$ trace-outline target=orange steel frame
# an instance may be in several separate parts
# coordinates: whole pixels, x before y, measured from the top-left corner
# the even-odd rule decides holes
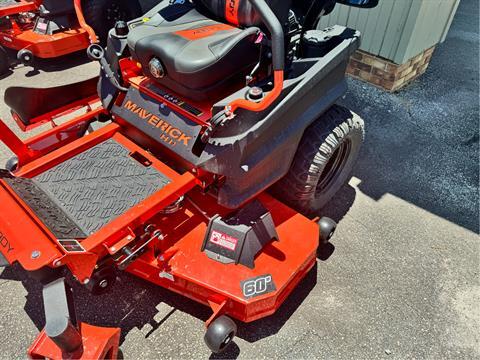
[[[34,271],[46,266],[54,267],[60,265],[66,265],[80,282],[86,282],[92,274],[99,259],[113,254],[136,238],[135,231],[154,218],[159,211],[186,194],[196,194],[195,188],[206,188],[213,182],[213,175],[194,170],[179,174],[124,136],[120,124],[112,123],[86,136],[78,138],[78,127],[86,126],[98,115],[105,112],[101,106],[93,110],[91,105],[100,99],[89,98],[78,101],[71,105],[69,110],[62,108],[38,118],[38,123],[43,123],[56,117],[76,110],[80,104],[87,105],[89,112],[24,142],[19,139],[4,123],[0,121],[0,139],[19,157],[19,170],[14,175],[31,178],[108,139],[112,139],[123,145],[133,153],[138,153],[151,162],[152,166],[171,179],[170,184],[81,242],[86,253],[66,253],[49,230],[5,182],[0,179],[0,185],[4,191],[0,192],[0,198],[22,222],[22,226],[14,231],[0,221],[0,229],[6,229],[4,235],[16,244],[22,244],[33,235],[41,246],[42,260],[31,258],[28,243],[11,257],[7,252],[6,257],[11,262],[18,260],[27,271]],[[215,312],[220,312],[221,301],[212,301],[222,290],[218,288],[207,290],[206,284],[208,276],[194,286],[197,291],[187,291],[190,282],[196,283],[194,274],[187,279],[182,274],[184,266],[177,266],[176,277],[184,278],[183,285],[173,284],[166,280],[152,275],[167,266],[170,257],[164,253],[164,260],[160,261],[147,256],[137,260],[127,269],[139,276],[211,306]],[[300,220],[293,226],[287,225],[286,237],[291,237],[301,226],[309,230],[301,237],[314,239],[309,248],[297,253],[301,258],[306,256],[306,263],[297,263],[289,268],[299,268],[299,274],[289,274],[290,278],[283,288],[276,292],[276,301],[287,296],[293,287],[287,284],[296,284],[314,264],[316,248],[318,244],[318,230],[316,225],[280,203],[275,202],[270,209],[275,216],[283,217],[286,212],[289,219],[298,216]],[[150,80],[140,75],[140,69],[129,60],[121,62],[122,72],[132,86],[155,98],[160,98],[146,86]],[[246,304],[237,293],[236,305],[229,312],[243,321],[252,321],[275,311],[281,302],[272,303],[258,314],[253,314],[245,309]],[[158,99],[202,125],[206,125],[211,115],[209,104],[194,104],[204,111],[198,119],[165,98]],[[186,212],[184,220],[194,228],[199,228],[198,234],[192,238],[197,241],[204,235],[208,221],[196,221],[195,211]],[[185,253],[190,248],[200,248],[200,244],[183,245],[189,237],[185,234],[164,250],[173,257],[180,248]],[[211,216],[222,211],[214,200],[202,199],[202,208],[206,206],[214,209]],[[265,202],[272,202],[267,195],[261,195]],[[231,288],[230,294],[239,291]],[[199,286],[204,286],[203,291],[198,291]],[[50,140],[62,138],[61,142]],[[292,243],[292,248],[299,247]],[[214,263],[213,267],[221,265]],[[257,304],[257,309],[263,308]]]
[[[209,175],[193,171],[180,174],[124,136],[120,125],[111,123],[98,130],[79,138],[77,132],[60,145],[49,145],[29,154],[14,175],[31,178],[108,139],[113,139],[134,153],[140,154],[156,169],[171,179],[169,184],[92,235],[81,241],[84,253],[69,253],[64,250],[51,232],[4,180],[0,180],[0,204],[9,210],[8,218],[0,217],[0,229],[4,238],[16,249],[13,253],[2,251],[9,262],[18,261],[26,271],[36,271],[46,266],[50,267],[67,266],[80,283],[86,283],[91,276],[98,261],[107,256],[116,254],[122,247],[134,241],[138,235],[137,230],[144,228],[145,224],[153,224],[156,228],[165,230],[165,241],[151,247],[126,269],[133,274],[211,307],[214,313],[206,324],[224,312],[246,323],[273,314],[276,310],[315,263],[318,240],[318,228],[316,224],[265,194],[260,195],[259,199],[272,213],[281,242],[268,244],[263,253],[257,257],[255,270],[241,266],[225,265],[209,259],[199,250],[208,224],[208,218],[218,213],[226,215],[229,210],[219,207],[214,198],[203,194],[201,190],[211,185],[213,178]],[[99,108],[22,143],[14,134],[2,132],[4,124],[0,120],[0,138],[18,154],[18,145],[30,151],[45,140],[73,127],[87,124],[104,109]],[[242,279],[258,276],[270,272],[277,281],[277,291],[251,300],[244,300],[239,285]],[[159,216],[160,210],[173,203],[181,196],[187,196],[186,208],[177,215]],[[34,247],[43,255],[38,258],[31,258],[32,246],[31,239],[36,239]],[[158,275],[164,271],[174,277],[175,281]],[[225,273],[225,279],[220,279],[214,274]],[[12,226],[7,219],[15,219],[16,226]],[[160,251],[161,257],[155,256],[155,249]],[[201,203],[202,213],[197,212]]]
[[[152,166],[169,177],[173,181],[161,190],[113,221],[108,225],[90,237],[82,241],[82,245],[86,252],[79,254],[65,253],[52,234],[33,213],[25,203],[1,180],[0,184],[5,191],[1,192],[0,197],[8,203],[11,212],[25,225],[14,229],[9,228],[7,224],[0,224],[0,228],[5,229],[4,235],[20,246],[15,253],[15,258],[6,258],[10,261],[18,260],[27,271],[35,271],[46,265],[51,266],[60,264],[68,266],[80,282],[84,282],[91,276],[98,259],[107,254],[106,246],[111,246],[125,238],[134,236],[134,232],[141,224],[149,219],[161,209],[169,205],[201,181],[189,173],[179,175],[150,154],[130,141],[119,132],[120,126],[116,124],[109,124],[103,128],[63,146],[40,157],[29,161],[20,168],[16,175],[28,178],[35,176],[100,143],[110,138],[123,145],[133,152],[138,152],[152,162]],[[42,260],[31,259],[29,249],[31,245],[30,240],[33,234],[42,249]]]
[[[116,328],[106,328],[94,326],[80,322],[79,328],[82,338],[82,353],[78,356],[72,356],[72,354],[64,354],[60,348],[46,335],[45,330],[42,330],[28,350],[28,357],[31,359],[77,359],[81,360],[104,359],[118,359],[118,348],[120,340],[120,329]]]
[[[33,31],[33,24],[21,24],[11,19],[12,29],[0,31],[0,45],[18,51],[23,49],[27,49],[32,52],[35,57],[42,58],[53,58],[61,56],[85,49],[92,43],[98,41],[94,31],[86,22],[83,15],[81,7],[81,0],[73,0],[77,17],[79,24],[78,28],[61,31],[51,35],[40,34]],[[19,4],[0,8],[0,17],[17,14],[21,12],[38,10],[41,0],[35,1],[26,1],[22,0]]]
[[[31,119],[29,119],[29,125],[25,125],[17,114],[13,112],[11,113],[14,120],[19,128],[24,132],[32,130],[38,127],[47,123],[51,123],[55,127],[57,126],[54,121],[58,118],[60,118],[82,108],[86,108],[87,114],[90,113],[90,117],[92,115],[91,113],[95,104],[99,101],[98,96],[92,95],[91,97],[83,99],[78,100],[72,103],[59,108],[47,113]]]

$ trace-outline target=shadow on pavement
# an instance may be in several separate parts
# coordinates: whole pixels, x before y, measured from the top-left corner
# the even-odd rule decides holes
[[[348,184],[345,184],[333,198],[329,202],[321,211],[318,215],[322,217],[325,216],[330,218],[339,223],[344,217],[348,212],[355,201],[356,193],[354,188]]]
[[[0,75],[0,80],[4,79],[11,75],[12,73],[13,75],[13,71],[10,69],[8,70],[6,71],[8,72],[3,73],[5,74]]]
[[[210,359],[237,359],[240,354],[240,349],[237,344],[234,341],[225,351],[219,354],[212,353],[209,358]]]
[[[462,1],[445,43],[438,45],[426,73],[398,93],[390,94],[358,81],[349,80],[349,90],[342,103],[365,118],[366,128],[366,141],[353,174],[362,181],[358,188],[367,195],[376,200],[389,193],[458,225],[478,233],[479,229],[479,161],[479,138],[478,134],[479,98],[479,18],[471,15],[479,12],[479,1]]]
[[[24,75],[28,78],[32,78],[42,72],[46,72],[47,73],[60,71],[76,67],[86,63],[90,61],[87,56],[85,51],[80,51],[75,53],[66,55],[61,57],[49,59],[35,59],[35,63],[33,67],[26,67],[30,70]],[[18,67],[24,67],[24,65],[15,60],[11,65],[11,69],[0,77],[0,80],[8,77],[13,74]],[[14,59],[16,56],[12,51],[8,51],[10,57]]]
[[[211,314],[210,309],[184,297],[139,279],[126,273],[120,273],[116,284],[110,293],[100,296],[93,296],[82,286],[70,279],[68,282],[73,285],[78,319],[84,322],[100,326],[121,328],[121,344],[123,343],[127,334],[134,328],[141,329],[148,324],[150,329],[145,335],[146,339],[165,322],[175,311],[181,311],[203,321],[207,320]],[[316,265],[306,276],[295,290],[279,309],[275,315],[247,324],[237,321],[238,329],[238,337],[249,342],[254,342],[277,333],[301,304],[315,286],[317,278]],[[26,302],[24,310],[39,330],[43,329],[45,322],[42,295],[42,286],[36,281],[30,278],[20,266],[15,265],[5,269],[1,275],[0,279],[20,281],[27,291]],[[234,345],[221,355],[212,354],[211,359],[228,358],[236,358],[240,352],[238,345]],[[165,303],[173,309],[160,320],[156,322],[155,317],[158,313],[157,307],[161,303]],[[197,331],[204,331],[202,326]]]
[[[443,116],[433,123],[428,121],[428,117],[438,115],[433,111],[431,115],[422,115],[428,105],[432,107],[433,96],[424,88],[421,93],[428,98],[425,102],[411,103],[411,98],[416,95],[412,90],[417,84],[399,94],[388,94],[356,81],[350,81],[350,91],[343,103],[364,118],[366,123],[366,140],[353,173],[361,182],[358,187],[363,193],[377,201],[387,194],[391,194],[472,231],[479,232],[478,203],[478,136],[476,137],[478,113],[469,109],[457,109],[459,113],[445,120],[456,124],[449,129],[438,125]],[[335,204],[327,206],[335,213]],[[345,196],[343,189],[338,196]],[[414,110],[409,110],[409,106],[414,106]]]

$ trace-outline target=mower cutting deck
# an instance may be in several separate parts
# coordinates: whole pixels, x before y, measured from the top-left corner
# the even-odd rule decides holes
[[[106,271],[98,265],[100,258],[107,254],[118,259],[118,267],[143,278],[212,307],[212,320],[225,312],[238,320],[249,322],[273,313],[315,263],[319,234],[318,225],[265,194],[257,198],[271,215],[279,241],[269,242],[255,259],[255,267],[226,265],[211,258],[201,251],[207,233],[207,228],[213,218],[227,216],[232,210],[219,208],[215,198],[192,188],[204,181],[187,173],[180,175],[121,135],[119,125],[111,124],[23,167],[13,176],[6,172],[1,175],[0,201],[9,209],[9,215],[3,213],[0,223],[3,238],[11,245],[4,254],[9,263],[18,261],[24,269],[41,274],[46,268],[67,266],[80,282],[84,283],[96,292],[112,285],[114,280],[110,268]],[[219,233],[215,243],[229,251],[241,246],[239,240]],[[184,195],[182,206],[176,212],[167,206]],[[20,226],[9,230],[9,218],[13,219]],[[134,230],[140,225],[144,228],[139,236]],[[37,238],[36,245],[24,239]],[[140,246],[136,245],[140,237],[144,238]]]
[[[119,330],[98,328],[75,319],[71,290],[63,278],[65,269],[97,296],[106,292],[115,284],[117,270],[126,271],[210,307],[213,313],[206,323],[205,342],[214,353],[224,351],[236,335],[235,319],[247,323],[273,314],[315,264],[317,247],[331,239],[337,225],[328,217],[315,221],[301,213],[317,213],[348,179],[363,139],[363,120],[349,110],[333,104],[346,90],[344,75],[349,57],[359,46],[359,32],[338,25],[322,31],[312,30],[316,17],[333,10],[334,0],[305,2],[242,0],[231,14],[222,0],[200,0],[196,2],[162,2],[140,19],[126,24],[120,21],[109,33],[107,50],[96,44],[89,46],[88,55],[102,64],[97,96],[94,79],[53,89],[7,88],[5,99],[18,125],[25,131],[51,120],[54,128],[23,142],[1,121],[0,138],[17,155],[0,174],[0,248],[2,265],[17,263],[44,284],[46,326],[28,353],[33,358],[83,358],[117,356]],[[86,113],[58,126],[54,119],[85,107]],[[52,95],[59,92],[76,93],[67,100]],[[16,100],[29,97],[29,107]],[[226,13],[218,12],[223,3]],[[362,0],[363,7],[373,3]]]

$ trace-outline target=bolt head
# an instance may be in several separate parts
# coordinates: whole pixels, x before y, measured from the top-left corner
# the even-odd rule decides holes
[[[88,279],[87,277],[83,282],[84,285],[87,285],[90,281],[89,277]]]
[[[58,267],[62,265],[62,264],[61,260],[55,260],[53,264],[55,267]]]
[[[99,283],[99,285],[101,288],[105,288],[107,287],[109,283],[108,284],[108,280],[105,279],[103,280]]]
[[[32,251],[31,256],[32,259],[36,259],[40,257],[41,256],[41,252],[37,250],[33,250],[35,251]]]

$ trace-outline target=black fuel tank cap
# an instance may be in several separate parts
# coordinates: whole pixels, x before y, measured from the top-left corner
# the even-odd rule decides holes
[[[258,101],[262,100],[264,92],[263,92],[262,88],[258,87],[252,87],[248,90],[247,97],[248,99],[252,101]]]

